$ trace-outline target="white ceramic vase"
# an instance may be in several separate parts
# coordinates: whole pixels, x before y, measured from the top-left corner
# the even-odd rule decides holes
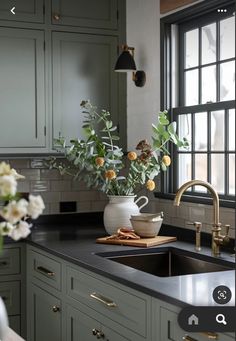
[[[4,340],[4,336],[7,330],[8,324],[8,320],[7,313],[4,302],[3,301],[1,297],[0,298],[0,340]]]
[[[115,196],[109,195],[109,202],[106,206],[104,212],[104,226],[108,234],[111,235],[117,232],[117,228],[124,227],[132,229],[132,226],[130,221],[131,215],[139,213],[140,209],[147,205],[149,199],[145,196],[141,196],[135,200],[135,196]],[[139,206],[137,204],[140,200],[144,200],[143,204]]]

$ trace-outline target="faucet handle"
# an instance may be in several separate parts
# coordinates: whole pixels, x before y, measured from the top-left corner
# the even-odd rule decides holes
[[[202,227],[202,223],[200,222],[196,222],[198,221],[194,222],[188,222],[187,225],[191,225],[195,227],[198,233],[199,232],[200,232]]]
[[[231,225],[227,224],[225,226],[225,236],[227,236],[228,238],[229,232],[230,226]]]
[[[191,225],[193,225],[196,229],[196,235],[195,246],[195,250],[199,252],[201,249],[201,233],[202,223],[200,222],[190,222],[186,224]]]
[[[229,234],[230,225],[228,224],[226,224],[225,227],[225,234],[223,238],[223,243],[226,244],[230,241]]]

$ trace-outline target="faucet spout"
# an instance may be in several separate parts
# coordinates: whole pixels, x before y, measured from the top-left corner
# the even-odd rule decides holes
[[[226,234],[224,235],[221,234],[221,224],[219,221],[219,199],[218,195],[216,191],[212,186],[212,185],[207,182],[205,182],[201,180],[192,180],[185,183],[181,186],[177,192],[174,201],[174,205],[179,207],[181,198],[184,192],[190,187],[197,185],[203,186],[203,187],[207,188],[212,195],[213,199],[213,216],[212,237],[212,252],[214,256],[218,256],[220,253],[220,245],[227,243],[229,240],[228,234],[229,230],[229,225],[226,225]]]
[[[192,180],[185,183],[181,186],[177,192],[174,200],[174,204],[175,206],[179,206],[180,205],[180,201],[183,194],[188,188],[197,185],[199,185],[204,187],[207,188],[212,195],[213,199],[213,208],[214,206],[213,215],[213,225],[214,227],[218,227],[220,226],[219,217],[219,198],[217,193],[210,183],[200,180]]]

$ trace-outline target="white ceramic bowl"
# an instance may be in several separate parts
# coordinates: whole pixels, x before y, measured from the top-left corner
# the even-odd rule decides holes
[[[162,218],[157,219],[155,221],[141,220],[130,219],[132,226],[136,234],[140,236],[141,237],[149,238],[157,236],[160,230],[163,220]]]
[[[160,213],[140,213],[135,215],[131,215],[131,219],[136,220],[140,220],[144,221],[142,220],[148,221],[153,220],[151,221],[156,220],[160,220],[158,219],[163,218],[163,212],[158,212]]]

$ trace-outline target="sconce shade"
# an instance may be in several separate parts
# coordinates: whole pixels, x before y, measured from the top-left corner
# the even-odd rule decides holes
[[[130,53],[129,51],[123,51],[118,58],[115,67],[115,71],[117,72],[121,72],[136,71],[136,67],[134,59]]]

